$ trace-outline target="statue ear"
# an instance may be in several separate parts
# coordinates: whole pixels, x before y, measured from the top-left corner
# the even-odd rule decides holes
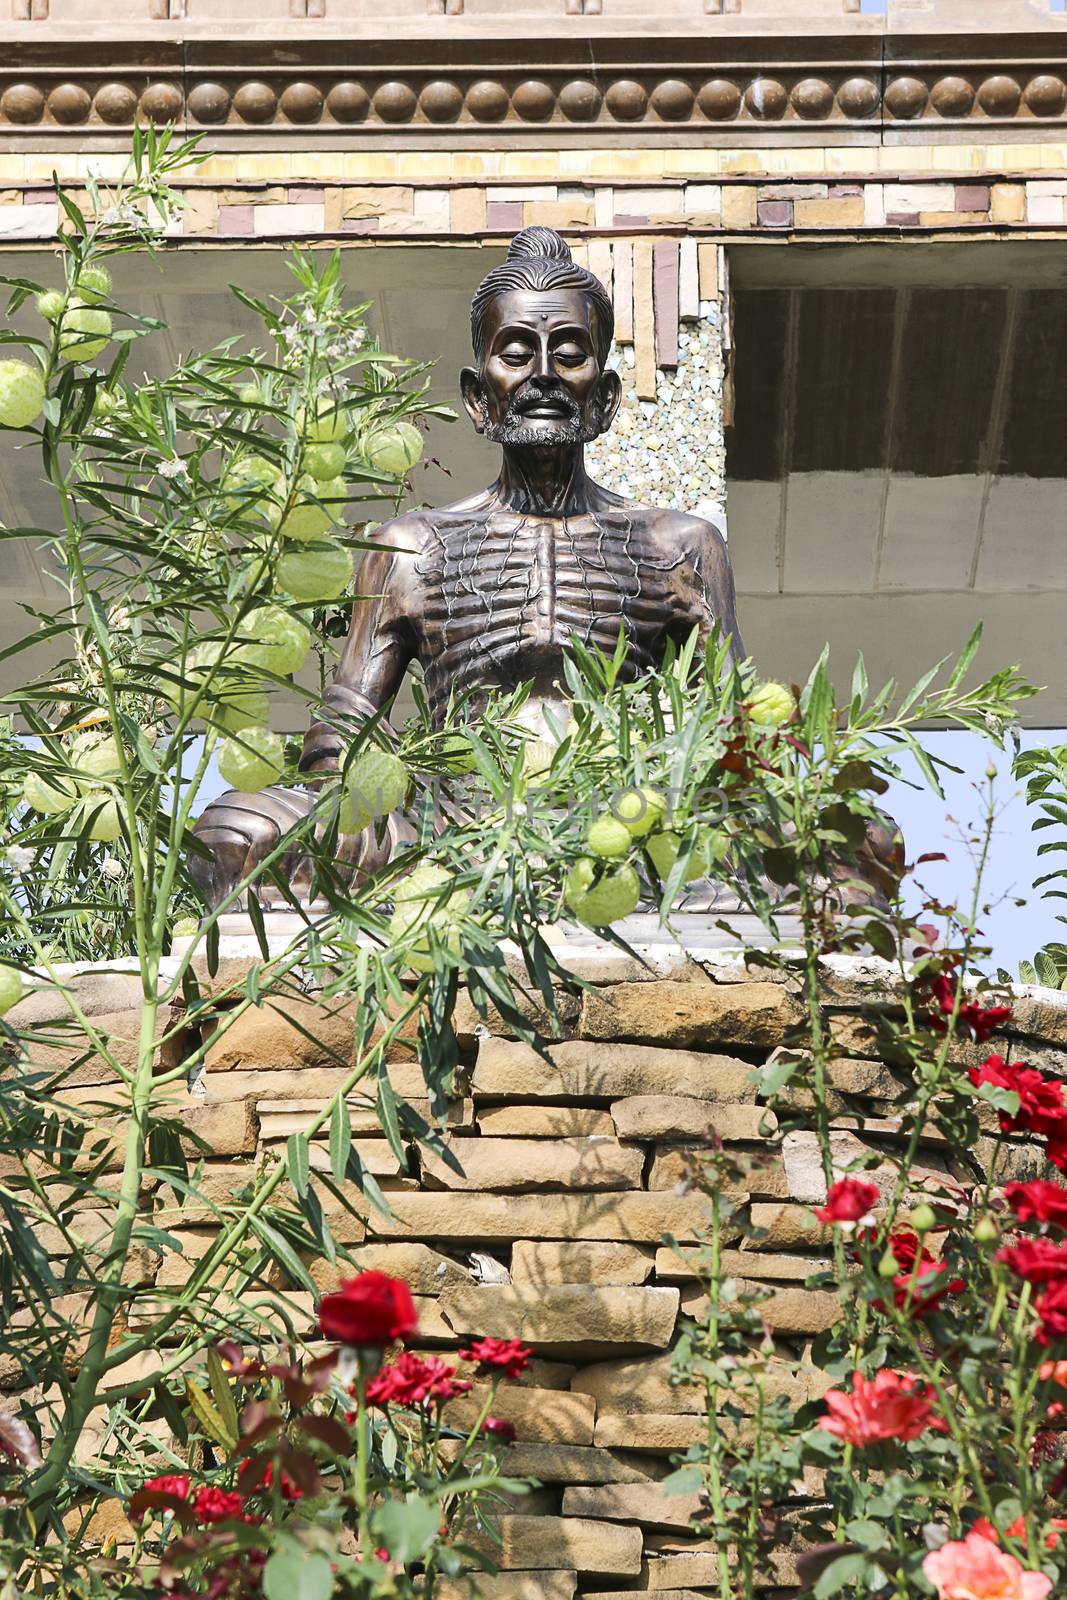
[[[475,428],[479,434],[483,433],[486,425],[485,405],[480,377],[476,369],[471,367],[464,367],[460,375],[460,388],[463,405]]]
[[[600,411],[600,432],[606,432],[611,428],[620,407],[622,399],[622,383],[618,372],[609,368],[603,372],[598,384],[598,403]]]

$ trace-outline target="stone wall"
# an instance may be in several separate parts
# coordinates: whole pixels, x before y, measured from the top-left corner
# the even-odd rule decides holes
[[[701,1310],[694,1254],[706,1221],[707,1199],[689,1184],[692,1160],[717,1136],[734,1154],[750,1156],[750,1175],[730,1195],[742,1207],[724,1265],[743,1285],[762,1285],[779,1386],[799,1403],[828,1386],[811,1357],[811,1341],[838,1313],[835,1294],[804,1289],[804,1279],[828,1264],[827,1235],[810,1214],[825,1192],[813,1133],[801,1127],[782,1136],[751,1083],[751,1067],[772,1058],[801,1014],[792,979],[745,966],[739,954],[658,947],[648,967],[603,945],[563,956],[590,985],[580,997],[562,996],[563,1035],[543,1057],[461,1001],[456,1018],[462,1060],[452,1087],[450,1143],[464,1174],[413,1148],[402,1170],[364,1100],[352,1098],[352,1123],[360,1155],[389,1196],[391,1222],[360,1201],[360,1221],[322,1195],[331,1224],[360,1264],[407,1278],[420,1308],[418,1347],[447,1353],[475,1334],[523,1338],[537,1355],[520,1384],[503,1386],[494,1409],[517,1428],[504,1468],[540,1484],[502,1520],[502,1575],[481,1585],[487,1598],[558,1600],[647,1589],[676,1596],[710,1593],[715,1577],[711,1551],[687,1526],[697,1502],[658,1489],[674,1453],[701,1437],[701,1391],[671,1383],[671,1355],[681,1315]],[[227,1199],[317,1111],[340,1080],[351,1037],[352,1007],[323,1008],[313,997],[248,1012],[207,1054],[206,1069],[170,1095],[174,1117],[211,1147],[203,1186],[209,1196]],[[892,980],[882,963],[832,958],[824,964],[826,1015],[841,1055],[832,1068],[835,1149],[843,1165],[865,1150],[885,1154],[870,1176],[885,1190],[892,1183],[903,1079],[878,1058],[866,1009],[892,1003]],[[214,1236],[214,1216],[159,1190],[145,1200],[183,1248],[163,1261],[144,1252],[133,1269],[145,1288],[177,1285]],[[1011,1037],[1001,1048],[1067,1074],[1067,994],[1018,990]],[[132,970],[79,978],[79,998],[97,1028],[132,1044],[139,1024],[139,983]],[[974,1153],[955,1151],[931,1128],[920,1149],[915,1176],[974,1183],[991,1155],[994,1114],[988,1107],[988,1130]],[[121,1092],[91,1058],[78,1065],[61,1097],[82,1108],[95,1105],[104,1131],[122,1132]],[[42,992],[24,1001],[8,1020],[35,1030],[34,1060],[74,1059],[71,1039],[54,1030],[55,999]],[[428,1110],[420,1067],[402,1045],[388,1070],[397,1088]],[[1020,1140],[1009,1153],[1009,1176],[1037,1173],[1039,1154]],[[225,945],[216,985],[240,980],[251,959]],[[297,1289],[286,1297],[302,1331],[314,1328],[313,1298]],[[323,1291],[352,1271],[317,1260],[310,1271]],[[766,1581],[785,1595],[793,1559],[782,1551]],[[147,1360],[113,1375],[120,1383],[152,1369]],[[473,1411],[478,1394],[451,1408],[457,1422]]]

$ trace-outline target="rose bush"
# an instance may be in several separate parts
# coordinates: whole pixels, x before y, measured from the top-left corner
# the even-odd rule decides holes
[[[477,1340],[461,1355],[492,1380],[474,1423],[459,1430],[450,1424],[447,1403],[473,1386],[445,1361],[396,1347],[418,1333],[408,1284],[375,1270],[358,1274],[319,1301],[320,1330],[337,1346],[303,1362],[287,1351],[268,1361],[225,1343],[211,1357],[211,1394],[197,1394],[188,1422],[227,1455],[216,1482],[197,1482],[189,1472],[148,1478],[129,1500],[128,1512],[143,1541],[135,1559],[145,1588],[183,1599],[281,1600],[288,1594],[334,1594],[355,1600],[380,1593],[398,1597],[432,1594],[434,1576],[491,1564],[491,1543],[479,1537],[485,1505],[504,1489],[519,1492],[523,1486],[500,1475],[495,1453],[515,1432],[489,1416],[500,1381],[520,1374],[532,1353],[516,1341]],[[338,1303],[343,1307],[341,1333],[335,1331]]]

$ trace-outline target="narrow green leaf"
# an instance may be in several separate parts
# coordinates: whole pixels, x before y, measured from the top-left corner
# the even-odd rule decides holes
[[[290,1135],[287,1144],[287,1158],[289,1177],[297,1194],[302,1197],[307,1193],[310,1180],[310,1157],[309,1142],[306,1135],[297,1132]]]
[[[251,923],[262,955],[265,961],[270,959],[269,945],[262,912],[254,888],[249,888],[246,896],[248,917]]]
[[[332,1174],[338,1182],[343,1182],[346,1173],[351,1145],[351,1119],[346,1097],[338,1096],[331,1114],[329,1138],[329,1151]]]
[[[186,1378],[186,1396],[195,1416],[203,1431],[228,1453],[236,1447],[238,1437],[236,1432],[230,1433],[224,1420],[204,1389],[191,1378]]]
[[[970,667],[976,655],[981,642],[983,630],[983,623],[979,621],[968,640],[947,682],[947,691],[951,693],[958,688]]]
[[[313,1280],[288,1240],[259,1214],[250,1216],[250,1225],[264,1244],[268,1247],[277,1262],[282,1265],[291,1279],[317,1297],[318,1291]]]
[[[237,1410],[231,1386],[217,1352],[213,1349],[209,1349],[207,1357],[207,1370],[212,1394],[225,1427],[235,1440],[239,1437],[239,1426]]]

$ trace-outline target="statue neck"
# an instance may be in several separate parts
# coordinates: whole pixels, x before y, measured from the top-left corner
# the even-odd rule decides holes
[[[576,516],[588,512],[598,497],[598,490],[586,473],[583,445],[537,447],[525,446],[504,446],[501,471],[490,492],[502,507],[527,515],[550,517]]]

